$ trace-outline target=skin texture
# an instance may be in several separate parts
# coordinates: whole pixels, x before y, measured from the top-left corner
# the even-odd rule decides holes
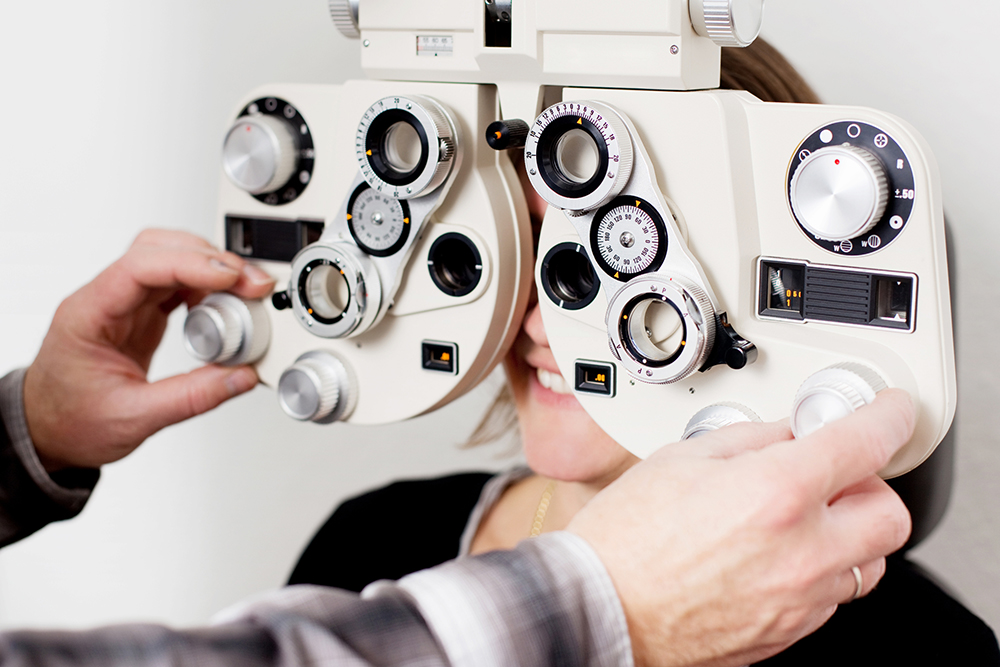
[[[272,292],[273,280],[232,253],[219,251],[202,238],[179,231],[147,230],[140,234],[125,255],[60,304],[37,357],[27,371],[24,386],[26,419],[42,464],[51,472],[70,467],[95,468],[126,456],[153,433],[167,426],[205,412],[256,385],[258,378],[253,368],[208,366],[150,384],[146,379],[151,359],[161,340],[170,312],[183,302],[191,307],[212,291],[229,291],[244,298],[260,298]]]

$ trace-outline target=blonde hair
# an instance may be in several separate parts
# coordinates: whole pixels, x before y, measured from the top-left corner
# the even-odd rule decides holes
[[[722,50],[720,89],[743,90],[766,102],[778,102],[818,104],[820,100],[814,91],[781,53],[763,39],[758,39],[750,46],[743,49],[726,48]],[[517,427],[517,414],[513,394],[508,383],[504,385],[467,441],[465,447],[472,447],[497,441],[506,436]]]

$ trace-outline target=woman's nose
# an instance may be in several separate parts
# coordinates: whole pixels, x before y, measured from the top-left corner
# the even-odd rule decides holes
[[[526,315],[523,325],[523,330],[531,339],[537,345],[543,347],[549,347],[548,341],[541,316],[539,303],[536,300]]]

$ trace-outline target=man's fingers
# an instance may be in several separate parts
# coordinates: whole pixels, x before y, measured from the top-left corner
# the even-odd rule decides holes
[[[873,475],[844,494],[829,506],[827,513],[828,524],[831,529],[831,540],[843,555],[843,563],[850,565],[868,561],[895,552],[904,545],[910,534],[911,528],[910,514],[901,499],[884,481]]]
[[[833,595],[839,604],[846,604],[868,595],[876,586],[886,572],[886,561],[883,556],[857,565],[861,585],[858,587],[858,578],[853,570],[849,568],[838,576]]]
[[[759,450],[778,442],[792,440],[792,435],[787,421],[767,423],[737,423],[699,437],[685,441],[680,445],[692,453],[713,458],[731,458],[746,452]]]
[[[915,424],[915,408],[907,392],[897,389],[887,389],[878,394],[874,403],[830,424],[803,438],[778,445],[768,450],[768,455],[781,458],[783,467],[793,473],[821,497],[828,499],[874,474],[885,466],[896,452],[910,440]]]
[[[163,247],[186,248],[198,248],[216,250],[212,244],[202,237],[187,232],[176,230],[149,228],[141,231],[134,240],[132,246],[140,246],[149,245]]]
[[[168,378],[145,386],[135,392],[135,403],[138,407],[137,413],[148,416],[151,422],[141,429],[153,433],[165,427],[211,410],[227,400],[252,389],[258,382],[256,371],[246,366],[231,368],[210,365],[195,370],[189,373]]]
[[[246,298],[256,298],[270,293],[274,280],[255,267],[251,267],[241,258],[231,253],[218,251],[212,248],[179,247],[156,245],[141,245],[134,247],[124,256],[103,272],[87,287],[89,304],[97,306],[97,312],[106,317],[115,318],[127,316],[146,301],[152,289],[193,289],[209,292],[230,290]]]

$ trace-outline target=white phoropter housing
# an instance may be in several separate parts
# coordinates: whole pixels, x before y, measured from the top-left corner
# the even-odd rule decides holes
[[[792,415],[793,432],[801,436],[866,404],[885,386],[906,388],[919,407],[913,440],[880,472],[885,478],[901,475],[925,461],[950,428],[956,403],[955,367],[942,208],[934,164],[924,141],[903,121],[871,109],[762,103],[744,92],[716,91],[699,93],[566,89],[560,108],[612,110],[626,125],[636,155],[627,181],[610,169],[596,138],[589,170],[580,170],[579,147],[568,157],[553,150],[560,136],[547,136],[544,113],[531,127],[538,133],[526,150],[527,169],[572,172],[581,184],[598,175],[607,194],[593,198],[581,187],[568,200],[550,185],[563,183],[556,178],[532,178],[541,195],[566,212],[550,207],[541,230],[536,278],[546,333],[563,377],[576,379],[576,396],[599,425],[630,451],[642,457],[669,443],[740,421],[777,420]],[[704,358],[689,350],[703,344],[711,348]],[[603,385],[587,380],[595,376],[610,379]],[[714,315],[715,331],[702,326]],[[627,140],[619,131],[614,139],[619,146]]]
[[[516,334],[530,291],[531,232],[524,199],[510,159],[482,143],[480,125],[497,117],[496,91],[488,86],[357,81],[338,86],[274,84],[249,95],[225,139],[217,242],[268,272],[278,281],[274,297],[248,305],[229,295],[216,295],[191,312],[186,328],[189,348],[200,349],[202,361],[223,361],[228,338],[247,337],[236,317],[218,312],[210,300],[234,301],[264,318],[254,331],[265,349],[238,363],[254,362],[263,382],[277,390],[280,407],[296,420],[377,424],[403,420],[442,406],[472,388],[492,370]]]

